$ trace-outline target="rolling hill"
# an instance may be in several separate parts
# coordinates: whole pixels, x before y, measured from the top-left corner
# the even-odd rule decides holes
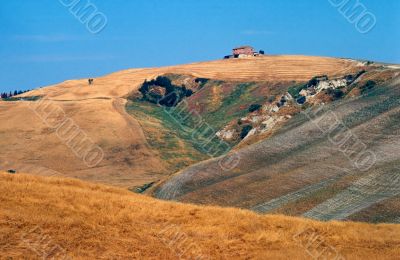
[[[34,102],[23,101],[7,102],[0,102],[0,121],[5,122],[0,125],[1,140],[0,146],[7,148],[0,151],[0,168],[4,170],[13,169],[32,172],[43,175],[56,174],[125,187],[134,187],[157,181],[172,173],[171,168],[160,153],[149,145],[139,121],[125,112],[126,97],[136,92],[144,80],[148,80],[167,73],[183,74],[219,80],[248,82],[258,80],[273,82],[278,81],[305,81],[316,75],[325,74],[329,76],[348,73],[359,70],[359,62],[342,59],[300,56],[268,56],[255,59],[223,60],[160,68],[132,69],[114,73],[94,80],[94,85],[89,86],[86,79],[68,81],[55,85],[24,93],[21,97],[42,97]],[[93,147],[102,149],[103,153],[89,163],[84,162],[82,154],[76,155],[74,147],[80,145],[79,141],[70,145],[66,144],[69,139],[61,137],[55,126],[63,126],[64,120],[68,120],[65,125],[79,129],[80,134],[88,138],[87,142]],[[46,121],[46,110],[57,111],[50,117],[54,125]]]
[[[177,203],[161,201],[141,195],[137,195],[123,189],[88,183],[77,180],[54,177],[42,177],[20,174],[0,173],[0,258],[9,259],[27,258],[32,259],[50,258],[61,259],[91,259],[95,258],[110,259],[120,258],[143,259],[283,259],[291,258],[304,259],[325,257],[339,259],[349,258],[356,259],[372,258],[387,259],[395,259],[400,253],[400,226],[382,224],[378,225],[336,222],[322,223],[314,221],[282,216],[261,216],[246,210],[188,205]]]
[[[95,79],[94,84],[89,86],[86,79],[74,80],[24,93],[15,100],[0,103],[1,136],[0,169],[27,172],[38,175],[71,177],[87,181],[113,185],[165,199],[193,203],[244,208],[260,213],[274,213],[306,217],[322,220],[348,220],[397,223],[400,219],[398,156],[399,69],[392,66],[346,59],[300,56],[265,56],[255,58],[222,60],[159,68],[133,69],[118,72]],[[151,99],[163,97],[171,88],[189,93],[177,106],[163,106]],[[374,162],[370,165],[359,156],[372,155]]]
[[[400,214],[400,194],[399,145],[398,140],[400,128],[399,120],[400,98],[400,90],[399,71],[375,70],[366,73],[356,84],[362,88],[350,84],[350,90],[345,98],[314,106],[309,104],[289,120],[268,138],[259,140],[255,144],[245,145],[225,156],[197,164],[181,171],[159,186],[154,193],[155,197],[193,203],[237,207],[251,209],[260,213],[275,213],[313,218],[321,220],[344,219],[373,222],[398,222]],[[221,167],[221,163],[230,158],[237,158],[237,165],[231,168]],[[379,85],[369,88],[371,82],[380,82]],[[360,90],[361,94],[353,96],[351,94]]]

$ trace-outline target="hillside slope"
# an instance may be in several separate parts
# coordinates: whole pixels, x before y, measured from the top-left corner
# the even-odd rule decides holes
[[[158,68],[138,69],[130,69],[114,73],[95,79],[93,88],[87,86],[87,79],[77,80],[70,80],[62,83],[26,93],[22,96],[31,96],[44,94],[50,98],[60,100],[78,100],[91,98],[116,97],[122,97],[137,89],[142,82],[146,79],[150,79],[160,75],[168,73],[183,74],[188,74],[198,77],[223,80],[247,81],[278,81],[284,79],[288,81],[306,81],[316,75],[326,75],[331,76],[340,75],[344,75],[356,70],[361,64],[355,61],[335,58],[324,57],[302,56],[289,55],[285,56],[269,56],[245,59],[241,59],[221,60]]]
[[[126,187],[138,186],[160,180],[167,174],[171,174],[170,167],[163,159],[163,155],[149,145],[139,121],[125,113],[126,96],[135,93],[145,79],[149,80],[163,74],[170,73],[184,74],[212,79],[251,82],[256,80],[271,82],[287,81],[300,82],[305,81],[316,75],[326,74],[330,76],[355,72],[360,66],[359,62],[342,59],[300,56],[267,56],[255,59],[223,60],[160,68],[138,69],[127,70],[96,78],[92,86],[88,85],[87,79],[67,81],[56,85],[38,89],[25,93],[21,97],[37,96],[42,98],[34,101],[0,102],[0,126],[0,146],[5,148],[0,151],[0,169],[6,170],[13,169],[32,172],[42,175],[49,175],[49,172],[76,178]],[[90,147],[103,151],[89,163],[83,159],[86,155],[79,149],[70,149],[76,146],[81,147],[84,141],[90,142]],[[81,136],[89,138],[83,141],[79,139],[69,142],[73,137],[73,131],[64,125],[65,122],[73,125]],[[64,131],[64,135],[60,133],[55,125],[60,126]]]
[[[365,74],[363,81],[368,82],[359,89],[354,87],[346,98],[314,107],[307,103],[303,111],[292,118],[270,138],[262,139],[257,143],[249,146],[244,146],[227,156],[199,163],[180,172],[163,183],[154,192],[158,198],[194,203],[237,207],[251,209],[260,213],[275,213],[298,216],[304,216],[321,220],[345,219],[374,222],[400,222],[400,171],[399,167],[400,105],[400,71],[389,71],[391,77],[374,87],[370,82],[377,82],[389,73],[385,70]],[[230,157],[237,158],[238,164],[230,168],[222,167],[225,159]],[[351,96],[356,91],[362,91],[361,95]]]
[[[28,259],[55,258],[91,259],[95,258],[110,259],[120,258],[143,259],[306,259],[318,257],[364,259],[395,259],[400,253],[400,225],[375,225],[352,223],[324,223],[279,216],[261,216],[244,210],[196,206],[160,201],[150,198],[133,194],[121,189],[86,183],[77,180],[36,177],[20,174],[14,175],[0,173],[0,258],[9,259],[30,258]]]

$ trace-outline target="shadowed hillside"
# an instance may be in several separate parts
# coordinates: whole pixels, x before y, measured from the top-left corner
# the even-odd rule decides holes
[[[197,164],[178,173],[157,188],[154,194],[159,198],[195,203],[238,207],[250,209],[262,213],[275,213],[308,217],[322,220],[347,219],[375,222],[398,222],[400,214],[400,195],[399,144],[400,125],[399,121],[400,103],[400,92],[399,71],[391,71],[392,77],[386,77],[387,71],[382,70],[367,73],[359,84],[360,88],[354,88],[346,98],[334,102],[303,108],[303,112],[296,115],[290,120],[271,137],[249,146],[244,146],[228,156],[239,158],[238,166],[228,169],[220,166],[224,158],[219,158]],[[372,80],[378,81],[382,78],[386,79],[377,85],[371,84]],[[360,95],[352,96],[351,93],[362,91]]]
[[[352,223],[325,223],[280,216],[260,216],[251,212],[237,209],[225,209],[214,207],[205,207],[158,201],[152,198],[136,195],[124,190],[105,186],[85,183],[78,180],[36,177],[25,175],[13,175],[0,173],[0,258],[9,259],[27,258],[32,259],[48,258],[63,259],[123,258],[138,259],[277,259],[307,259],[317,257],[394,259],[399,255],[400,241],[400,231],[398,225],[375,225]]]

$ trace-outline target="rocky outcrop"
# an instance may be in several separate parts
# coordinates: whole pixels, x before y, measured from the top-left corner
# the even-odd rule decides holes
[[[342,96],[341,89],[344,89],[349,86],[355,82],[359,79],[361,75],[365,73],[365,71],[361,71],[354,75],[347,75],[341,78],[330,79],[326,76],[315,77],[308,82],[307,84],[300,88],[297,99],[297,104],[303,104],[307,102],[320,103],[313,99],[317,99],[322,96],[318,94],[323,92],[329,95],[335,96],[334,99]]]
[[[243,140],[247,140],[252,136],[270,133],[290,119],[294,114],[300,110],[302,105],[306,104],[311,105],[315,105],[335,100],[343,97],[347,87],[356,82],[365,71],[361,71],[354,75],[349,75],[339,78],[330,79],[325,75],[312,78],[310,81],[303,85],[298,85],[290,88],[288,92],[275,98],[272,102],[268,101],[261,105],[255,104],[251,105],[249,114],[237,120],[231,122],[215,134],[220,138],[226,141],[233,142],[240,142]],[[257,105],[261,107],[254,112],[252,108]],[[250,131],[242,131],[248,127],[252,127]]]
[[[283,95],[279,96],[272,102],[267,102],[264,104],[262,104],[260,109],[254,112],[250,112],[247,116],[243,117],[236,121],[233,121],[215,134],[218,136],[218,137],[226,141],[233,142],[239,142],[243,140],[248,140],[252,136],[263,134],[267,133],[274,130],[277,125],[286,121],[292,117],[289,113],[280,113],[281,109],[296,105],[293,98],[288,92]],[[251,125],[251,130],[245,133],[243,137],[243,130]]]

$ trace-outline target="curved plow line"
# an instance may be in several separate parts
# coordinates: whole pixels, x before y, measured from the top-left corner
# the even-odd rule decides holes
[[[339,175],[324,181],[314,184],[310,185],[306,187],[296,191],[269,201],[265,203],[257,205],[250,209],[259,213],[266,213],[283,206],[289,203],[298,201],[299,200],[310,195],[315,192],[324,188],[335,182],[345,174],[339,174]]]
[[[367,176],[361,178],[350,187],[341,193],[308,211],[302,216],[319,220],[343,220],[351,215],[382,201],[396,196],[400,194],[400,173],[396,172],[388,173],[373,173]]]

